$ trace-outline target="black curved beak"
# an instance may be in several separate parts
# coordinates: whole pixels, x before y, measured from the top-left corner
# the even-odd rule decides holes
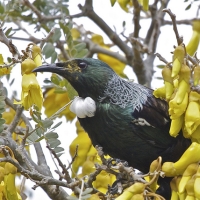
[[[41,66],[36,68],[31,72],[49,72],[56,73],[58,74],[63,73],[64,69],[64,63],[54,63],[52,64],[43,65]]]

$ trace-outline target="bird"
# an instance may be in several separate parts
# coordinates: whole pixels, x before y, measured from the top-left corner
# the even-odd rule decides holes
[[[103,147],[103,152],[114,158],[118,158],[127,161],[129,165],[139,170],[144,173],[148,173],[151,162],[161,156],[163,162],[168,161],[174,162],[178,160],[191,143],[189,139],[184,138],[181,132],[176,138],[170,136],[169,132],[171,120],[168,111],[168,103],[163,99],[154,97],[152,89],[122,78],[116,74],[112,68],[105,63],[97,59],[89,58],[76,58],[63,62],[43,65],[33,70],[33,72],[50,72],[55,73],[68,80],[77,92],[79,96],[70,107],[72,111],[76,113],[81,125],[88,134],[92,142],[93,146],[97,145]],[[167,189],[160,187],[160,194],[170,200],[170,193]],[[165,188],[167,183],[169,186],[169,181],[163,182]]]

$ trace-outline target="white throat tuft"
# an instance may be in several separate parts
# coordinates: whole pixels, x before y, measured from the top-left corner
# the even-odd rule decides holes
[[[81,97],[76,97],[71,104],[69,110],[70,108],[70,111],[74,113],[80,118],[93,117],[95,114],[96,109],[96,105],[95,101],[91,98],[90,97],[86,97],[85,99]]]

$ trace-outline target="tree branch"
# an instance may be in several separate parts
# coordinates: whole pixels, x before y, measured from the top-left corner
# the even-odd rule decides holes
[[[124,53],[125,54],[129,64],[131,64],[131,62],[133,58],[133,53],[131,49],[127,44],[123,42],[119,36],[101,19],[94,11],[92,5],[92,0],[86,0],[85,3],[85,5],[83,6],[80,4],[78,5],[80,10],[82,11],[82,15],[79,16],[86,16],[94,22],[99,27],[103,30],[113,43],[117,45]]]
[[[29,0],[23,0],[24,5],[26,5],[28,7],[37,15],[38,19],[39,22],[43,22],[44,23],[49,21],[53,21],[57,19],[61,19],[64,17],[60,14],[61,15],[56,15],[52,16],[50,15],[48,16],[42,15],[40,11],[31,3],[30,2]]]

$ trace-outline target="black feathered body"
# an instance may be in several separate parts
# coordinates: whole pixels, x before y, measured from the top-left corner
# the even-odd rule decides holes
[[[177,161],[188,146],[190,142],[181,136],[174,138],[169,135],[170,119],[168,115],[168,105],[166,101],[160,99],[156,99],[153,95],[152,90],[140,85],[131,82],[127,82],[119,77],[115,78],[120,81],[120,86],[119,88],[110,83],[111,86],[107,85],[103,97],[101,95],[96,101],[97,109],[94,117],[87,117],[79,120],[81,124],[92,140],[93,145],[99,145],[103,147],[104,152],[115,158],[119,158],[128,161],[129,165],[133,166],[143,172],[148,172],[150,163],[159,156],[162,156],[163,161]],[[122,98],[124,92],[128,93],[127,87],[129,91],[134,92],[134,96],[130,97],[130,94],[124,94],[124,98]],[[120,100],[118,103],[118,95]],[[137,100],[139,102],[133,102]]]

